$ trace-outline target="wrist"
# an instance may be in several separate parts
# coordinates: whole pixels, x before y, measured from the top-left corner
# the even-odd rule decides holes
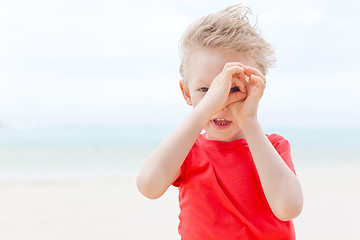
[[[207,98],[206,100],[205,97],[194,107],[194,111],[197,111],[208,120],[216,113],[216,110],[214,108],[214,103],[210,102],[212,101],[207,101]]]
[[[238,119],[238,123],[241,128],[243,129],[244,128],[249,128],[253,126],[254,125],[259,124],[258,120],[257,115],[253,115],[255,116],[251,116],[243,118]]]
[[[208,120],[212,117],[211,107],[206,104],[205,102],[201,102],[193,108],[193,113],[196,114],[199,121],[200,122],[204,123],[204,126]]]
[[[259,122],[257,116],[251,116],[253,117],[248,117],[238,122],[240,128],[242,132],[246,135],[255,131],[258,129],[261,129],[260,123]]]

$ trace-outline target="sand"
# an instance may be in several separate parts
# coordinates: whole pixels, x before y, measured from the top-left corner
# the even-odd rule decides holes
[[[360,166],[347,166],[328,169],[320,169],[315,168],[302,170],[299,176],[301,180],[305,201],[303,211],[299,217],[294,220],[297,235],[297,239],[303,240],[318,239],[341,239],[352,240],[359,239],[358,235],[360,208]]]
[[[6,240],[25,239],[43,240],[102,239],[177,239],[177,217],[178,213],[176,189],[172,189],[162,198],[156,201],[149,200],[141,196],[136,190],[134,179],[86,179],[88,180],[60,181],[13,182],[3,183],[0,186],[0,239]]]
[[[0,181],[0,239],[7,240],[55,240],[104,239],[108,240],[153,239],[161,240],[180,239],[177,233],[178,218],[177,189],[172,187],[163,197],[157,200],[149,200],[145,198],[136,190],[134,177],[113,179],[115,178],[104,178],[98,179],[19,181]],[[303,169],[298,170],[305,196],[305,205],[302,213],[295,221],[297,239],[303,240],[320,239],[358,239],[358,216],[360,212],[360,177],[356,174],[359,169],[353,168],[344,168],[331,170]]]

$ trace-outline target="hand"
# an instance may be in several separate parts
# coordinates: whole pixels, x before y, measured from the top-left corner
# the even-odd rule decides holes
[[[226,63],[222,71],[213,81],[209,89],[204,97],[202,101],[209,109],[212,115],[222,110],[230,104],[244,100],[247,96],[247,92],[246,85],[248,84],[246,81],[246,76],[244,71],[245,65],[238,62],[233,62],[231,63]]]
[[[246,85],[247,94],[247,98],[233,103],[229,106],[234,115],[237,119],[240,125],[244,123],[249,119],[257,118],[257,113],[259,102],[263,94],[266,84],[266,79],[258,69],[248,66],[244,66],[244,74],[248,77],[248,81]]]

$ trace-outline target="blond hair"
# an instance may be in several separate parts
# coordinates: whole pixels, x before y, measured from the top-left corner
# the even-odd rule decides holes
[[[255,23],[253,27],[249,21],[248,15],[252,14],[250,8],[238,4],[227,8],[216,13],[210,14],[194,22],[185,32],[180,43],[181,62],[180,69],[180,74],[183,79],[186,80],[186,71],[190,56],[192,51],[199,49],[211,49],[240,52],[245,54],[256,62],[256,66],[264,75],[267,73],[267,69],[275,63],[274,52],[270,44],[263,39]]]

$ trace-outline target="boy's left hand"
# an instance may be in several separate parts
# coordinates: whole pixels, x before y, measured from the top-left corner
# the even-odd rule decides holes
[[[240,125],[244,123],[248,120],[253,119],[257,117],[257,113],[259,102],[263,94],[266,84],[266,80],[262,73],[258,69],[248,66],[244,66],[244,74],[248,77],[248,81],[246,85],[247,94],[247,98],[243,100],[230,104],[229,107],[234,115],[238,121]]]

